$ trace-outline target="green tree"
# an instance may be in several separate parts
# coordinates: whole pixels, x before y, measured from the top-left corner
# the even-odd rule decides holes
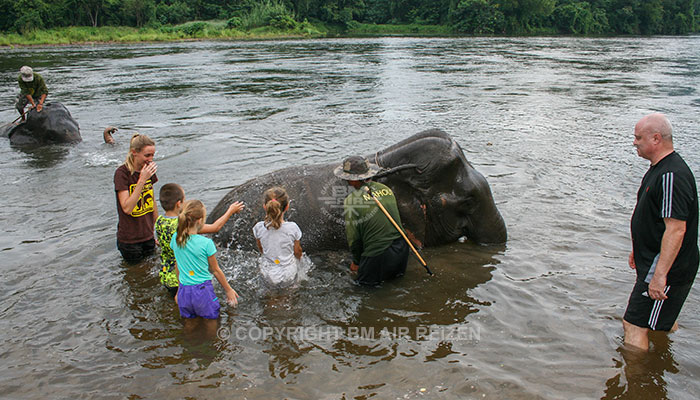
[[[450,15],[451,24],[454,30],[461,33],[486,34],[490,34],[503,31],[504,17],[502,12],[498,9],[497,5],[492,3],[488,0],[460,0],[455,6]]]
[[[305,19],[344,28],[355,21],[382,24],[388,23],[447,24],[460,32],[482,34],[494,33],[521,34],[556,31],[569,34],[686,34],[700,30],[700,0],[273,0],[0,0],[0,31],[16,30],[21,32],[58,26],[94,26],[111,25],[142,26],[150,24],[178,24],[194,20],[237,18],[234,25],[244,28],[243,20],[262,9],[276,9],[280,6],[286,10],[272,19],[265,17],[268,25],[274,19],[274,25],[284,29]]]
[[[542,27],[544,23],[554,10],[556,0],[496,0],[494,2],[503,13],[505,17],[507,32],[515,34],[532,32],[537,27]]]
[[[161,2],[157,4],[155,11],[156,16],[159,22],[163,24],[180,24],[192,20],[194,16],[192,8],[188,5],[186,1],[177,0],[169,4],[165,2]]]
[[[559,32],[570,34],[601,34],[607,32],[609,28],[605,10],[599,9],[592,9],[590,3],[586,2],[572,2],[567,4],[558,5],[553,12],[552,17],[555,25]]]
[[[339,24],[346,27],[357,17],[361,16],[365,7],[363,0],[317,0],[314,4],[316,8],[312,16],[324,22],[335,24]]]
[[[664,9],[661,3],[661,0],[646,0],[640,4],[640,8],[636,11],[639,16],[640,24],[640,31],[642,34],[649,35],[662,33],[663,29],[663,23]]]
[[[450,8],[450,0],[436,0],[432,1],[416,0],[414,5],[411,9],[408,14],[410,22],[431,24],[435,25],[440,24],[447,23],[448,19],[448,15]]]
[[[122,15],[126,20],[131,22],[130,25],[138,27],[142,27],[155,20],[155,0],[123,0],[121,9],[123,13]]]
[[[49,8],[45,2],[41,0],[17,0],[13,5],[15,14],[17,17],[13,25],[16,31],[20,33],[26,33],[37,29],[41,29],[45,27],[44,21],[49,21]]]
[[[0,31],[7,31],[13,28],[16,19],[17,19],[14,5],[16,1],[8,0],[0,0]]]
[[[618,0],[611,4],[613,11],[609,15],[609,20],[612,31],[619,34],[640,34],[640,22],[639,17],[636,11],[639,7],[639,2],[635,0]]]
[[[700,0],[691,1],[685,0],[662,0],[663,12],[663,19],[661,33],[666,34],[685,34],[693,32],[693,28],[696,17],[696,13],[700,11]]]
[[[380,24],[387,24],[392,18],[390,2],[389,0],[366,0],[365,2],[366,6],[363,13],[360,16],[360,21],[364,22]]]
[[[103,10],[106,0],[78,0],[78,4],[83,11],[87,14],[91,24],[94,28],[98,26],[98,22],[100,15]]]

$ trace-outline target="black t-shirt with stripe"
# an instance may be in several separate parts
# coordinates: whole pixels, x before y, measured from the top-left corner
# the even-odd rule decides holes
[[[692,172],[682,158],[674,151],[649,168],[643,179],[637,195],[637,203],[631,221],[631,230],[637,275],[637,280],[649,283],[654,272],[660,251],[662,238],[665,230],[664,217],[686,221],[686,231],[681,248],[667,276],[667,285],[678,285],[692,283],[697,273],[699,260],[698,244],[698,197],[695,179]]]

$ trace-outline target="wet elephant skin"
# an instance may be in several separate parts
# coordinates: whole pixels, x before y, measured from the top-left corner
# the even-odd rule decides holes
[[[467,160],[460,146],[445,132],[434,129],[421,132],[377,153],[366,156],[385,170],[375,180],[387,185],[395,192],[404,228],[413,242],[419,246],[434,246],[452,242],[463,236],[479,244],[505,243],[507,237],[506,226],[495,204],[488,182]],[[210,223],[223,214],[232,201],[243,201],[247,207],[242,213],[233,216],[214,238],[217,243],[223,246],[248,250],[256,249],[252,231],[253,224],[264,219],[261,196],[268,187],[281,186],[287,190],[292,202],[285,218],[298,224],[303,233],[302,242],[305,251],[347,249],[344,230],[343,201],[351,189],[346,183],[333,175],[333,170],[341,161],[335,163],[311,165],[286,168],[252,179],[232,189],[211,212],[207,219]]]

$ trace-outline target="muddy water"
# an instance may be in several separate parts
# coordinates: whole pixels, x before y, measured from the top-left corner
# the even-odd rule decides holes
[[[697,118],[700,107],[700,37],[673,38],[577,39],[566,38],[412,39],[407,38],[226,43],[212,42],[5,49],[0,52],[1,97],[6,99],[0,120],[12,121],[17,69],[28,63],[46,77],[53,100],[63,102],[79,122],[84,140],[79,146],[15,149],[0,139],[0,189],[2,193],[0,251],[4,276],[0,284],[1,386],[9,398],[335,398],[567,398],[694,399],[700,395],[700,352],[697,346],[700,298],[694,288],[680,317],[681,329],[674,335],[654,337],[652,351],[642,358],[621,348],[621,319],[635,275],[625,264],[630,247],[628,225],[639,182],[648,165],[632,148],[632,128],[639,117],[654,110],[668,113],[674,125],[675,145],[697,175],[700,171]],[[347,253],[309,254],[313,265],[300,288],[282,296],[267,291],[256,277],[255,254],[221,249],[218,260],[242,298],[239,308],[223,310],[218,339],[185,337],[177,310],[158,283],[156,258],[136,267],[123,266],[115,245],[116,217],[112,175],[125,156],[129,135],[137,130],[156,139],[159,182],[177,182],[211,209],[231,187],[260,174],[295,165],[337,161],[351,153],[371,153],[427,128],[441,128],[457,139],[476,168],[486,175],[510,233],[505,246],[485,247],[466,242],[424,251],[436,276],[430,279],[414,259],[406,276],[375,290],[355,287],[346,272]],[[104,145],[101,134],[106,125],[118,125],[117,146]]]

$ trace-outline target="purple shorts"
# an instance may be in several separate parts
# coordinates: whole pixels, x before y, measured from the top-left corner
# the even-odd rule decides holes
[[[201,317],[207,319],[217,319],[219,316],[220,305],[217,297],[214,292],[212,282],[207,281],[203,283],[194,285],[180,285],[177,295],[180,314],[183,318],[192,318]]]

